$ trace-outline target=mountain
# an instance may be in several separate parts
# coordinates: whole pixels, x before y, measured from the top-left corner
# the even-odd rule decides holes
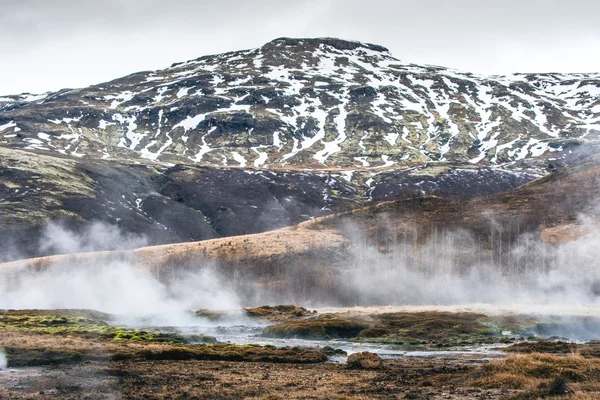
[[[124,232],[145,235],[149,244],[172,243],[264,232],[383,201],[434,195],[454,202],[511,190],[556,169],[598,152],[600,125],[600,74],[520,74],[485,77],[446,68],[402,63],[381,46],[329,38],[313,39],[279,38],[257,49],[206,56],[161,70],[140,72],[109,82],[80,89],[67,89],[52,93],[0,96],[0,253],[5,259],[51,254],[38,245],[48,221],[58,221],[76,231],[98,220],[117,226]],[[17,255],[7,251],[16,247],[22,252]]]
[[[79,157],[117,159],[143,158],[174,163],[201,163],[215,166],[264,167],[284,166],[306,168],[339,167],[411,166],[440,161],[549,170],[548,160],[568,157],[578,145],[597,146],[600,133],[600,74],[518,74],[486,77],[441,67],[406,64],[395,58],[382,46],[327,38],[317,39],[280,38],[255,49],[202,57],[157,71],[141,72],[87,88],[35,95],[8,96],[0,98],[0,143],[15,148],[42,149]]]

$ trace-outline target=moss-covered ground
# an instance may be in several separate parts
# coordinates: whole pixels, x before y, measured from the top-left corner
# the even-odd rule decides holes
[[[342,338],[360,342],[382,343],[403,345],[437,347],[447,347],[491,343],[511,342],[517,340],[516,335],[503,335],[507,328],[516,329],[515,333],[523,332],[531,322],[527,320],[517,327],[517,322],[512,320],[507,322],[497,318],[493,319],[483,314],[473,313],[425,312],[398,312],[396,313],[349,315],[339,314],[302,315],[267,327],[263,330],[263,336],[288,338],[293,337],[309,339],[333,339]]]
[[[111,319],[109,315],[86,310],[56,310],[52,311],[36,310],[19,311],[11,310],[0,311],[0,329],[17,330],[29,333],[104,340],[149,342],[179,344],[194,343],[216,343],[216,339],[210,336],[202,335],[182,335],[177,333],[115,326],[109,324],[104,320]]]
[[[323,362],[327,360],[326,353],[318,349],[295,347],[277,348],[273,346],[241,345],[218,343],[214,337],[203,335],[185,335],[157,330],[135,329],[111,325],[104,321],[108,316],[82,310],[5,310],[0,312],[0,348],[4,349],[10,366],[24,366],[69,363],[97,360],[212,360],[311,363]]]

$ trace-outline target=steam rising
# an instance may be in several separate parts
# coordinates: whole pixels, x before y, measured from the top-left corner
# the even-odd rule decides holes
[[[67,229],[63,225],[56,223],[50,223],[44,228],[40,242],[40,248],[44,254],[68,254],[104,250],[122,250],[142,247],[148,244],[147,239],[143,236],[130,233],[124,233],[116,226],[97,221],[90,224],[87,228],[80,232],[76,233]]]
[[[5,354],[3,349],[0,349],[0,370],[8,368],[7,367],[7,358]]]
[[[170,319],[161,323],[178,323],[173,318],[180,319],[190,310],[199,308],[230,309],[240,307],[238,298],[212,265],[198,265],[194,271],[176,271],[165,281],[161,281],[147,270],[139,266],[135,257],[119,255],[73,263],[57,264],[38,272],[21,272],[9,279],[6,274],[0,276],[0,308],[37,309],[84,308],[134,317],[153,315],[162,315]],[[145,243],[145,238],[122,234],[116,227],[95,222],[87,231],[77,234],[57,225],[51,225],[45,230],[43,247],[61,252],[77,253],[87,251],[127,248]]]
[[[593,232],[563,245],[552,245],[536,238],[531,234],[523,234],[512,247],[505,248],[502,255],[492,254],[495,250],[479,246],[476,239],[466,231],[450,231],[432,238],[417,247],[411,243],[400,243],[384,255],[374,247],[355,240],[354,261],[344,272],[347,290],[353,294],[356,305],[453,304],[511,302],[571,305],[600,304],[600,231]]]
[[[346,226],[343,231],[352,241],[344,260],[331,266],[327,261],[316,259],[296,265],[294,261],[282,264],[275,277],[266,272],[252,276],[252,269],[242,264],[221,268],[217,265],[193,259],[157,274],[140,266],[134,256],[126,255],[53,265],[48,268],[0,274],[0,308],[85,308],[137,318],[155,316],[155,323],[177,325],[189,324],[193,309],[238,309],[243,305],[296,303],[307,306],[436,305],[518,303],[530,306],[530,311],[535,312],[537,305],[564,307],[600,306],[600,231],[595,231],[564,244],[551,244],[530,233],[524,233],[506,243],[491,235],[486,245],[481,238],[465,230],[436,231],[425,241],[397,240],[383,252],[380,244],[369,242],[364,232],[354,226]],[[45,230],[43,248],[61,252],[74,252],[126,248],[145,244],[145,238],[123,234],[113,226],[95,223],[86,231],[75,234],[58,225],[51,225]],[[585,323],[586,336],[600,336],[600,323]],[[274,290],[269,279],[277,280],[280,289]]]

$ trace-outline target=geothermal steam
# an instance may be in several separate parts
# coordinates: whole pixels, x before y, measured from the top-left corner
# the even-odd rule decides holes
[[[56,264],[38,272],[18,272],[12,275],[9,270],[0,275],[0,308],[35,309],[83,308],[129,316],[166,315],[199,308],[230,309],[239,307],[238,298],[212,265],[197,265],[193,271],[179,271],[172,274],[167,282],[160,281],[148,271],[138,266],[134,257],[121,255],[96,258],[79,263]],[[54,224],[46,229],[42,247],[60,252],[76,253],[86,251],[126,248],[145,243],[145,238],[123,234],[115,227],[95,222],[88,230],[76,234]]]
[[[196,265],[176,265],[167,277],[159,278],[137,265],[135,258],[111,258],[72,265],[56,265],[34,273],[20,273],[9,279],[7,273],[0,274],[0,308],[87,308],[113,313],[136,315],[158,314],[199,308],[222,309],[239,308],[241,304],[296,303],[307,306],[406,305],[434,305],[508,302],[525,304],[600,305],[600,233],[594,232],[563,245],[552,245],[536,238],[530,233],[523,234],[510,246],[494,249],[482,245],[469,231],[450,231],[434,235],[424,244],[401,240],[384,253],[375,245],[369,244],[361,230],[347,228],[344,232],[353,239],[348,257],[332,266],[322,260],[310,261],[308,269],[290,264],[283,265],[279,277],[244,275],[242,279],[226,277],[217,266],[200,262]],[[120,243],[127,247],[143,242],[143,238],[124,235],[112,226],[96,224],[82,234],[75,234],[57,226],[50,227],[46,232],[46,248],[73,252],[117,248]],[[271,293],[269,280],[275,278],[286,286],[277,293]],[[229,273],[251,271],[242,264],[229,268]],[[297,285],[303,278],[308,284]],[[321,283],[328,279],[327,287]]]
[[[553,245],[541,240],[530,233],[522,234],[511,247],[504,248],[502,254],[492,254],[492,249],[478,245],[477,238],[465,231],[450,231],[432,238],[416,247],[413,243],[399,243],[387,253],[381,253],[376,247],[366,244],[360,236],[354,238],[353,262],[341,270],[346,289],[353,297],[356,305],[453,304],[508,302],[556,304],[577,306],[585,304],[600,305],[600,231],[595,231],[565,244]]]
[[[4,349],[0,349],[0,370],[8,368],[7,367],[7,358],[3,350]]]

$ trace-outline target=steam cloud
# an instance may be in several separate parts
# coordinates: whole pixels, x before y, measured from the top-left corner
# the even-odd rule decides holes
[[[161,324],[179,324],[187,311],[200,308],[221,309],[239,308],[239,299],[219,274],[216,268],[210,265],[200,265],[193,272],[187,271],[174,272],[167,282],[161,281],[147,270],[138,266],[134,257],[125,258],[121,255],[84,261],[86,263],[56,264],[42,271],[30,272],[20,272],[11,277],[7,272],[0,274],[0,308],[35,309],[83,308],[133,317],[154,315],[164,317]],[[58,225],[50,225],[45,231],[42,247],[59,252],[77,253],[87,251],[111,249],[118,250],[146,244],[144,237],[122,234],[117,227],[95,222],[84,232],[74,233]]]
[[[0,349],[0,370],[8,368],[7,367],[7,358],[3,350],[4,349]]]
[[[573,305],[600,305],[600,232],[596,231],[565,244],[555,245],[544,242],[530,233],[521,235],[513,246],[505,249],[503,255],[495,255],[496,260],[490,261],[492,250],[478,246],[476,239],[465,231],[452,231],[431,239],[417,248],[412,243],[401,243],[392,248],[390,252],[383,254],[374,247],[367,245],[357,237],[355,241],[353,263],[342,272],[348,291],[354,295],[353,301],[358,305],[428,305],[509,302]]]
[[[90,224],[87,228],[80,232],[76,233],[69,230],[59,223],[49,223],[44,229],[40,241],[40,248],[44,253],[51,254],[68,254],[104,250],[121,250],[132,249],[145,246],[149,243],[144,236],[123,232],[116,226],[97,221]]]
[[[157,277],[147,270],[138,266],[134,257],[97,259],[92,262],[56,265],[40,271],[21,273],[11,276],[7,272],[0,273],[0,308],[84,308],[136,317],[153,315],[165,317],[160,323],[176,325],[189,323],[187,310],[200,308],[217,309],[237,309],[250,303],[295,303],[312,307],[336,305],[355,306],[388,305],[454,305],[480,303],[517,303],[530,305],[533,312],[536,304],[579,307],[600,305],[600,231],[595,231],[564,244],[550,244],[531,233],[522,234],[509,245],[493,248],[480,244],[480,239],[467,231],[455,230],[432,235],[425,243],[399,241],[382,253],[377,245],[368,242],[364,233],[354,227],[346,227],[343,231],[353,239],[348,260],[325,272],[322,262],[316,263],[313,272],[289,265],[278,279],[290,285],[276,294],[269,291],[268,276],[244,275],[242,279],[229,276],[215,265],[200,264],[185,268],[178,264],[166,276]],[[113,226],[95,223],[88,230],[75,234],[58,225],[49,225],[44,234],[44,248],[62,252],[76,252],[134,247],[145,244],[144,237],[125,235]],[[318,278],[298,291],[302,274]],[[600,334],[597,324],[593,325],[594,335]],[[328,286],[321,283],[324,279],[330,279]],[[582,219],[582,226],[593,223]]]

